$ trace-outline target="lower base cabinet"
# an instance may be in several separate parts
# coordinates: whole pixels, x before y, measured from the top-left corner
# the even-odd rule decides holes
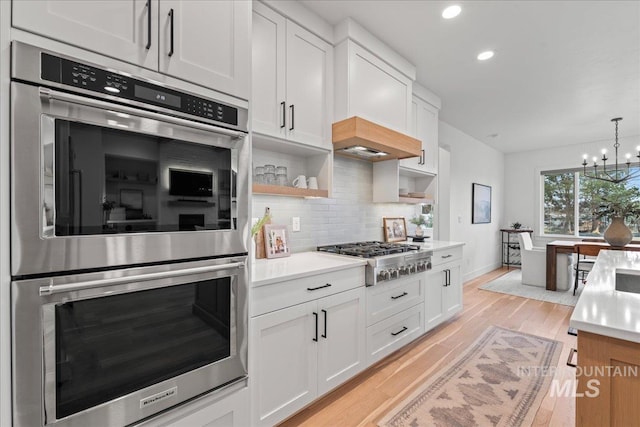
[[[250,378],[252,394],[252,415],[251,425],[274,425],[289,416],[359,372],[365,367],[365,319],[364,286],[275,311],[255,317],[250,320],[251,339]]]
[[[425,332],[430,330],[459,313],[462,309],[462,283],[461,266],[459,260],[435,266],[427,275],[425,282]]]
[[[367,328],[367,362],[370,365],[378,361],[409,343],[423,334],[424,316],[424,305],[421,303],[412,307],[379,322]]]
[[[239,388],[233,386],[228,390],[212,393],[212,396],[205,396],[188,403],[155,418],[138,425],[142,427],[244,427],[250,425],[250,415],[249,392],[245,381]]]
[[[578,331],[578,361],[576,397],[576,426],[594,427],[607,426],[617,427],[638,426],[640,422],[640,357],[640,343],[633,342],[604,336],[583,331]]]

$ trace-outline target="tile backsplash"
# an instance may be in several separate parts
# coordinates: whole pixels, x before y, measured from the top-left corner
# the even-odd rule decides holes
[[[409,234],[415,227],[407,221],[419,211],[420,206],[390,203],[372,203],[373,164],[368,162],[335,156],[333,181],[334,185],[333,199],[310,199],[257,195],[253,196],[252,217],[262,217],[266,207],[270,207],[272,215],[272,223],[287,225],[292,253],[315,250],[317,246],[355,241],[376,240],[383,240],[382,217],[406,217]],[[291,217],[300,217],[301,232],[291,232]]]

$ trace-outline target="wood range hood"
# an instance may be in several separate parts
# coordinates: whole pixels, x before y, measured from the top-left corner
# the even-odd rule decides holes
[[[355,116],[332,124],[332,140],[335,154],[374,162],[395,159],[401,159],[420,156],[422,145],[420,140],[382,126],[359,117]]]

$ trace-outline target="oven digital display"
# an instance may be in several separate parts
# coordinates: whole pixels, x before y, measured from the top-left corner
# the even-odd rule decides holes
[[[177,108],[181,108],[181,98],[177,96],[164,92],[156,90],[143,86],[135,84],[134,88],[136,97],[149,101],[163,104],[171,106]]]

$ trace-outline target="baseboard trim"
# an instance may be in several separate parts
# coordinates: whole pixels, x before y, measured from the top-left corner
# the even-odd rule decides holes
[[[482,275],[492,271],[501,267],[503,265],[499,262],[492,264],[470,272],[465,273],[463,276],[463,282],[466,282],[474,279]]]

